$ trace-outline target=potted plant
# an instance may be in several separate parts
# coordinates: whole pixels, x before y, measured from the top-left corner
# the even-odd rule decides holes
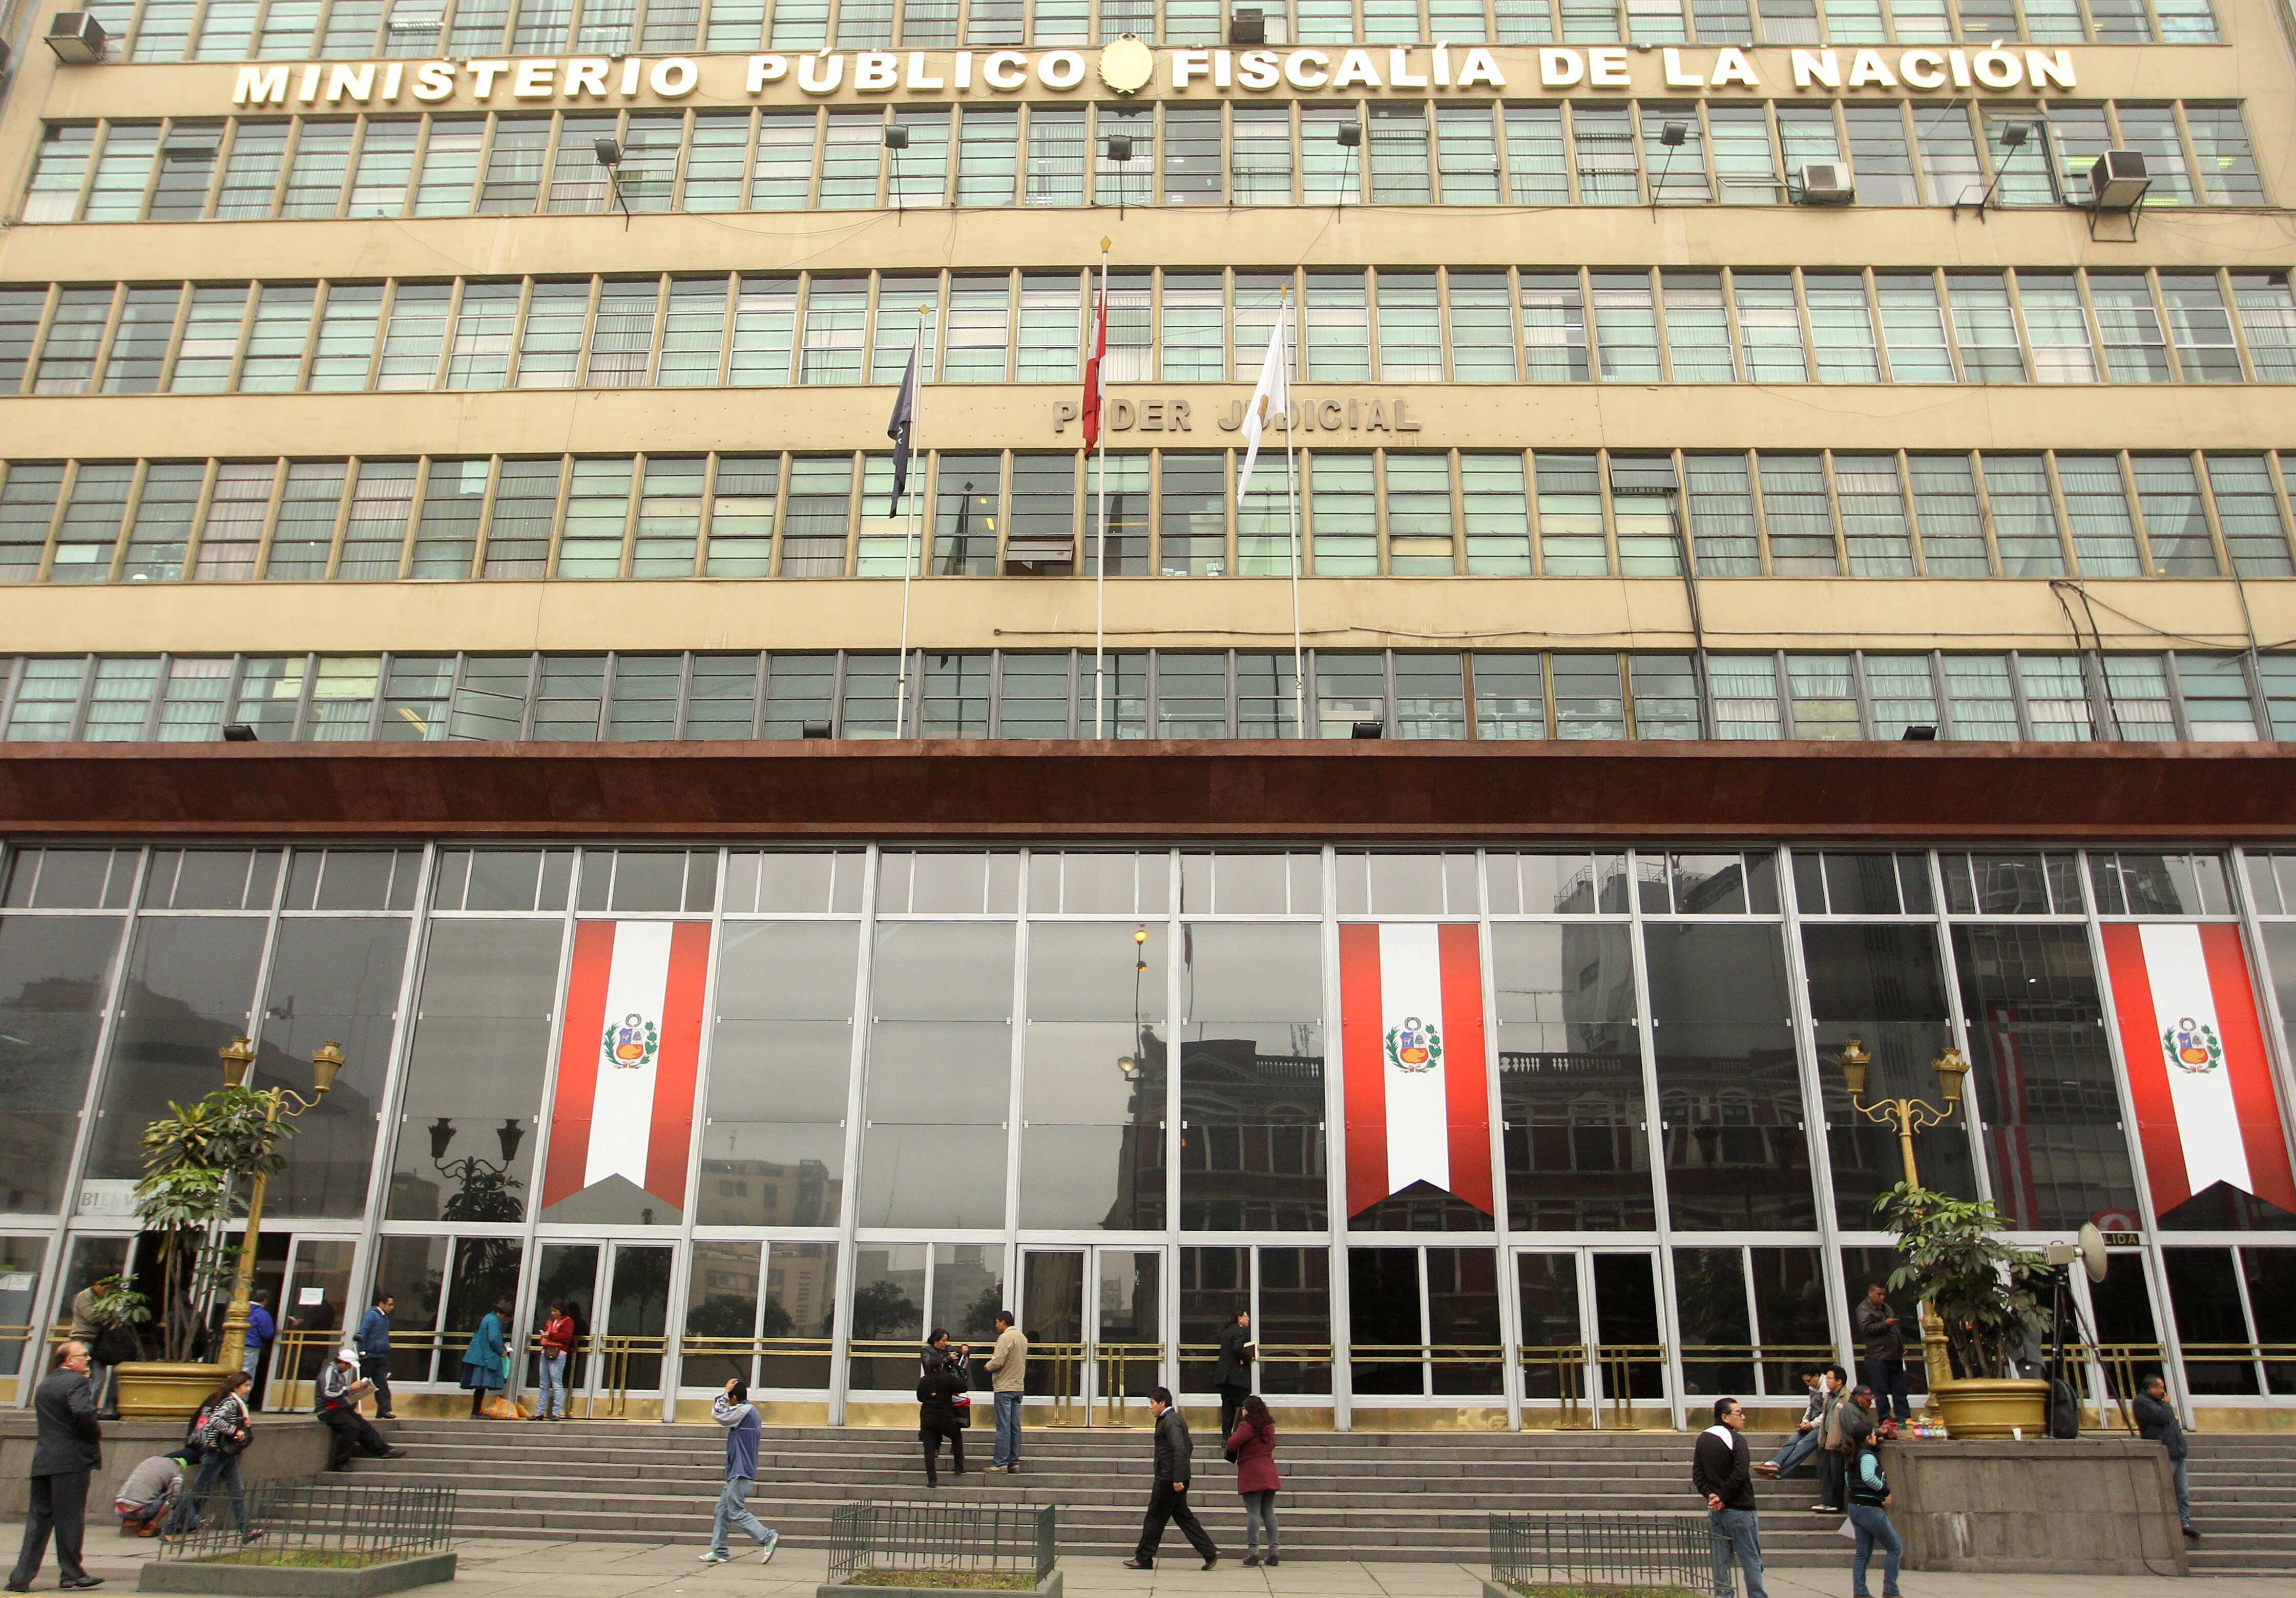
[[[2046,1435],[2047,1382],[2017,1376],[2019,1356],[2046,1325],[2047,1312],[2035,1292],[2048,1278],[2043,1255],[2004,1241],[2002,1219],[1990,1202],[1964,1201],[1902,1183],[1876,1201],[1897,1236],[1902,1262],[1888,1278],[1890,1290],[1911,1293],[1924,1305],[1924,1332],[1944,1338],[1950,1363],[1946,1380],[1931,1379],[1931,1397],[1943,1413],[1949,1435],[1958,1438],[2010,1437],[2021,1430],[2037,1438]]]
[[[245,1212],[242,1180],[275,1172],[285,1163],[273,1147],[283,1127],[268,1115],[265,1096],[245,1087],[225,1087],[188,1107],[170,1102],[169,1114],[149,1124],[142,1138],[146,1174],[135,1189],[137,1212],[144,1231],[158,1237],[161,1274],[160,1359],[127,1363],[119,1367],[116,1405],[123,1417],[188,1417],[218,1378],[219,1358],[234,1351],[206,1348],[208,1311],[219,1291],[229,1291],[239,1245],[231,1223]]]

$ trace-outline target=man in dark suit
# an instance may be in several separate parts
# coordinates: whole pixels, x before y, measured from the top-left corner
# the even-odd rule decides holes
[[[1188,1542],[1203,1559],[1202,1569],[1214,1569],[1218,1559],[1216,1546],[1197,1519],[1188,1501],[1193,1442],[1184,1418],[1175,1406],[1168,1389],[1159,1386],[1149,1398],[1150,1409],[1155,1417],[1154,1446],[1155,1484],[1135,1556],[1123,1561],[1125,1569],[1152,1569],[1167,1523],[1177,1523]]]
[[[8,1592],[27,1593],[44,1560],[53,1531],[63,1590],[101,1586],[102,1579],[88,1576],[82,1563],[86,1502],[93,1471],[101,1466],[101,1428],[89,1373],[90,1351],[86,1344],[73,1340],[62,1345],[54,1366],[36,1390],[37,1438],[29,1475],[29,1504],[20,1553],[6,1586]]]
[[[1251,1389],[1251,1368],[1256,1352],[1250,1329],[1249,1311],[1238,1309],[1220,1334],[1213,1383],[1221,1397],[1220,1433],[1222,1442],[1234,1432],[1242,1405]]]

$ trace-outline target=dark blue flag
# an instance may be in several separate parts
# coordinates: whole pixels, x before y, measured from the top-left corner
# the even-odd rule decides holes
[[[888,436],[893,442],[891,502],[888,516],[898,514],[911,458],[911,438],[915,411],[917,390],[916,353],[914,347],[887,430]]]

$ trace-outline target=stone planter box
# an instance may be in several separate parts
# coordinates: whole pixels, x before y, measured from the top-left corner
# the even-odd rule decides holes
[[[816,1598],[977,1598],[983,1589],[929,1586],[866,1586],[824,1582],[816,1587]],[[1006,1589],[1014,1593],[1029,1592],[1037,1598],[1062,1598],[1062,1573],[1056,1568],[1031,1589]]]
[[[186,1594],[237,1595],[241,1598],[366,1598],[455,1579],[457,1555],[447,1551],[352,1569],[325,1569],[276,1565],[240,1564],[221,1561],[151,1560],[144,1565],[138,1586],[139,1592]]]
[[[1906,1542],[1906,1566],[1913,1570],[2083,1576],[2184,1576],[2190,1573],[2165,1449],[2159,1444],[2123,1437],[2074,1439],[1913,1440],[1888,1444],[1881,1462],[1892,1490],[1891,1519]]]

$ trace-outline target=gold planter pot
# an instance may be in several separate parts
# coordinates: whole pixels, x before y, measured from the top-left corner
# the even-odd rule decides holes
[[[2048,1383],[2042,1380],[2003,1379],[1956,1379],[1932,1384],[1932,1399],[1942,1412],[1949,1437],[1958,1439],[2023,1437],[2032,1438],[2046,1437]]]
[[[230,1367],[207,1363],[175,1362],[128,1362],[116,1366],[115,1404],[122,1419],[187,1419],[195,1414],[201,1402],[219,1385]]]

